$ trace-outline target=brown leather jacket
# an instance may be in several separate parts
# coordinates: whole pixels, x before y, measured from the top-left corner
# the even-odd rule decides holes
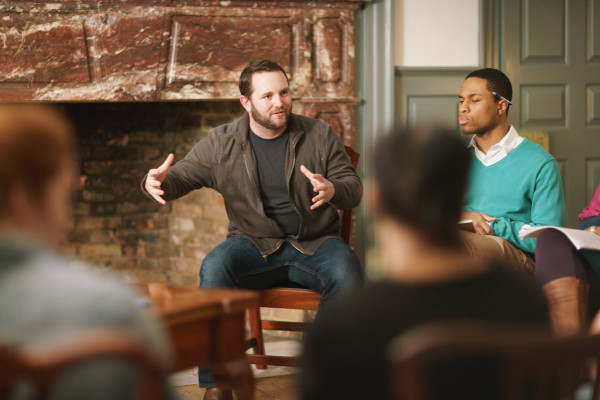
[[[173,200],[202,187],[212,188],[223,196],[229,221],[229,236],[242,235],[252,240],[265,258],[277,250],[286,239],[301,252],[311,256],[326,239],[339,237],[339,218],[337,210],[356,207],[362,198],[362,183],[351,164],[341,141],[327,123],[294,114],[289,118],[289,148],[286,160],[286,173],[290,203],[302,219],[298,235],[286,236],[276,222],[265,215],[260,194],[256,160],[249,138],[249,118],[247,113],[236,121],[210,130],[208,137],[198,142],[183,159],[170,168],[161,188],[165,191],[164,200]],[[310,210],[314,193],[311,183],[300,170],[300,165],[304,165],[313,172],[320,174],[332,182],[335,188],[335,196],[330,202],[314,210]]]

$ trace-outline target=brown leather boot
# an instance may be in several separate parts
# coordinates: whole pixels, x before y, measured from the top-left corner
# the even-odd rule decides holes
[[[233,397],[232,390],[227,389],[215,388],[211,388],[206,390],[203,400],[233,400]]]
[[[557,335],[564,336],[572,335],[582,332],[587,329],[589,321],[588,311],[589,307],[589,284],[574,277],[564,277],[546,283],[542,288],[548,302],[550,319],[551,325],[553,330]]]

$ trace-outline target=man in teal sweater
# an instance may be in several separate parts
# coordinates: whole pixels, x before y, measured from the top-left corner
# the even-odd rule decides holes
[[[470,252],[478,256],[501,258],[532,274],[535,264],[532,256],[535,250],[535,239],[521,239],[518,234],[523,225],[548,225],[563,226],[565,209],[560,173],[555,159],[538,145],[518,135],[514,127],[506,121],[512,97],[512,86],[507,76],[497,69],[486,68],[469,73],[462,86],[459,97],[459,120],[463,133],[473,135],[470,145],[473,157],[469,184],[466,194],[462,219],[472,221],[474,232],[464,232],[465,241]]]

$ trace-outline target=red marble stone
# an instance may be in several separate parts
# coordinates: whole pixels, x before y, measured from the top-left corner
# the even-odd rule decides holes
[[[0,15],[0,83],[43,83],[48,82],[85,83],[90,81],[88,61],[83,22],[78,16],[69,16],[53,14],[43,17],[17,13]]]
[[[161,8],[139,7],[121,7],[106,13],[94,13],[86,16],[86,30],[89,49],[90,64],[93,65],[96,80],[102,80],[115,75],[121,76],[139,71],[152,71],[156,73],[159,60],[164,12]],[[147,82],[154,85],[155,81]]]
[[[343,27],[334,18],[320,19],[314,27],[313,43],[315,48],[315,61],[316,79],[326,82],[337,82],[340,78],[341,62],[343,46]]]
[[[187,17],[177,16],[173,18],[170,51],[168,63],[167,83],[180,82],[191,82],[198,80],[213,82],[236,82],[241,71],[250,59],[269,58],[279,63],[289,71],[294,59],[293,36],[294,21],[287,18],[267,17],[263,18],[251,17],[239,17],[234,20],[230,18],[203,16]]]
[[[89,0],[67,0],[62,2],[22,1],[9,1],[0,3],[0,100],[13,99],[55,101],[76,100],[135,101],[227,98],[236,98],[239,73],[245,64],[252,59],[268,57],[281,63],[290,75],[295,98],[323,97],[328,98],[350,97],[354,96],[354,11],[364,2],[359,0],[297,1],[137,0],[107,0],[98,2]]]
[[[305,98],[300,101],[302,108],[300,113],[309,117],[322,120],[330,124],[334,130],[340,137],[345,145],[355,148],[355,108],[359,101],[357,98],[340,98],[336,99],[326,98]]]

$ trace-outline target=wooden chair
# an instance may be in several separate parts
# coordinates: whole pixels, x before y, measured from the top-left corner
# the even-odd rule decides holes
[[[425,400],[434,398],[432,387],[443,391],[443,398],[532,400],[539,399],[572,399],[579,386],[591,376],[590,366],[598,370],[600,354],[600,335],[557,338],[546,330],[480,323],[454,322],[433,322],[413,329],[399,336],[390,346],[391,382],[395,399],[414,399]],[[593,384],[595,400],[598,395],[598,379]],[[454,375],[462,377],[448,382]],[[476,389],[481,389],[480,393],[473,393]]]
[[[12,347],[0,345],[0,399],[10,398],[10,394],[18,382],[23,380],[32,385],[35,392],[35,399],[45,399],[51,394],[54,384],[69,370],[90,362],[108,360],[118,360],[131,365],[142,373],[137,389],[135,398],[141,400],[157,400],[161,398],[165,390],[165,371],[157,359],[147,351],[139,339],[130,333],[115,329],[102,329],[71,336],[67,339],[41,345],[33,345],[25,347]]]
[[[252,348],[254,353],[247,356],[250,363],[255,364],[257,369],[265,369],[266,365],[289,366],[298,366],[298,357],[288,356],[265,355],[263,330],[274,330],[304,332],[308,330],[310,322],[277,321],[261,319],[260,308],[250,308],[248,314],[251,336],[247,343],[247,349]],[[279,287],[260,290],[260,307],[316,311],[321,297],[319,293],[305,288],[295,287]],[[343,241],[352,247],[353,231],[353,209],[341,211],[341,229],[340,234]],[[356,169],[360,155],[350,147],[344,146],[354,168]]]
[[[519,131],[519,135],[524,137],[533,142],[539,145],[548,152],[550,152],[549,145],[549,131]]]

